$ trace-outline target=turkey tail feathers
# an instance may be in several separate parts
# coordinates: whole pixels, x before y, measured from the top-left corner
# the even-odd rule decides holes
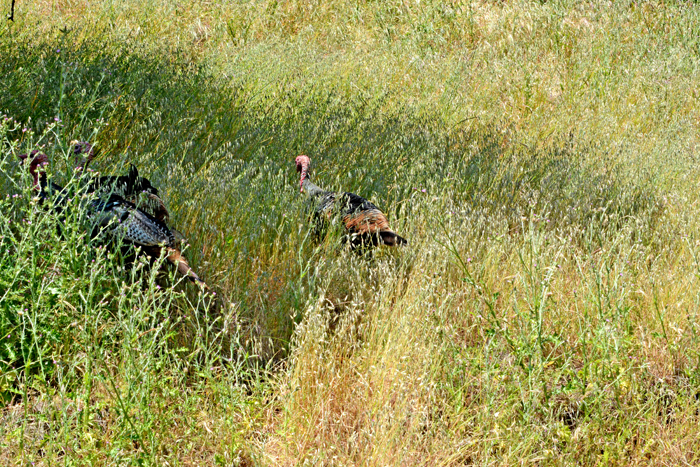
[[[198,276],[189,265],[181,252],[173,248],[168,248],[166,258],[168,261],[176,266],[179,273],[195,283],[204,290],[209,290],[209,288],[205,282],[201,279]]]
[[[398,235],[396,235],[396,244],[401,246],[404,245],[408,245],[408,241],[404,238]]]
[[[383,243],[388,246],[407,245],[407,240],[392,231],[380,231],[379,234]]]

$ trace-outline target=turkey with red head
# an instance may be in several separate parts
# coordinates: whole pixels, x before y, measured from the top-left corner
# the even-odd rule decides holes
[[[390,228],[386,216],[373,204],[364,198],[353,193],[345,192],[334,192],[326,191],[311,182],[309,174],[310,158],[305,155],[300,155],[295,159],[297,170],[301,175],[300,182],[300,192],[305,192],[316,204],[315,209],[316,213],[321,219],[328,220],[335,215],[339,215],[346,229],[350,235],[350,240],[353,247],[364,245],[375,246],[380,243],[389,246],[402,245],[407,244],[407,240],[397,234]]]
[[[46,173],[46,168],[49,163],[48,156],[35,150],[27,154],[21,154],[18,156],[22,165],[29,159],[29,171],[33,178],[33,189],[38,192],[38,196],[42,202],[53,196],[56,196],[55,205],[62,204],[65,191],[63,187],[49,180]]]

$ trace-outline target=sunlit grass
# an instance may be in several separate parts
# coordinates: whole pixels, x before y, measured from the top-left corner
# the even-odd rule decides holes
[[[187,5],[161,0],[149,2],[17,2],[16,21],[0,28],[0,248],[0,389],[5,405],[0,424],[0,459],[9,464],[362,465],[562,464],[697,463],[698,307],[699,236],[697,183],[699,10],[693,4],[534,2],[247,2]],[[123,265],[110,249],[96,249],[77,213],[64,220],[37,204],[16,154],[39,148],[52,157],[51,175],[57,183],[79,186],[67,148],[72,139],[92,141],[102,152],[92,168],[116,174],[132,162],[158,187],[171,213],[171,225],[187,237],[187,259],[217,295],[202,295],[168,268]],[[336,231],[315,239],[292,160],[302,152],[312,157],[314,181],[324,188],[360,193],[385,210],[393,229],[409,240],[409,248],[381,248],[363,258],[342,248]]]

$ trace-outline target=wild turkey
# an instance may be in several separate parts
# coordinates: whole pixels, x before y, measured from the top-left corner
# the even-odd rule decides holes
[[[300,192],[305,192],[316,203],[315,210],[320,217],[330,220],[333,215],[339,215],[346,229],[349,233],[352,246],[368,245],[375,246],[380,243],[390,246],[407,244],[407,240],[397,234],[390,228],[386,216],[373,204],[367,200],[353,193],[346,192],[338,193],[326,191],[311,182],[309,175],[310,158],[305,155],[300,155],[295,159],[297,171],[301,173],[300,184]]]
[[[131,163],[127,175],[117,176],[100,176],[92,179],[88,187],[88,192],[93,192],[102,197],[117,194],[151,215],[163,223],[169,216],[167,209],[157,190],[147,178],[140,177],[137,168]],[[78,158],[84,155],[81,161],[75,164],[77,169],[87,170],[87,166],[96,157],[96,152],[91,144],[87,142],[72,141],[72,153]]]
[[[113,238],[121,238],[126,244],[141,247],[144,252],[153,257],[159,256],[164,247],[166,251],[165,260],[175,265],[179,273],[183,275],[204,289],[208,289],[206,283],[199,278],[189,265],[176,244],[176,237],[163,221],[157,219],[139,208],[116,193],[112,193],[106,196],[96,196],[89,203],[86,214],[92,226],[90,232],[93,237],[105,230]],[[27,153],[19,156],[22,162],[31,157],[29,169],[34,179],[34,189],[39,190],[39,196],[42,201],[54,197],[54,207],[63,206],[65,198],[65,189],[61,186],[47,180],[45,169],[49,162],[48,157],[33,150],[28,157]]]

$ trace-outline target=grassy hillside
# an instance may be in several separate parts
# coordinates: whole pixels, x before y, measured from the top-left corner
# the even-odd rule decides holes
[[[14,21],[0,24],[0,396],[0,463],[11,465],[500,465],[697,464],[700,372],[700,212],[698,151],[700,116],[700,8],[689,2],[474,2],[266,1],[215,3],[163,0],[104,2],[18,0]],[[124,265],[115,253],[87,237],[77,195],[63,217],[39,205],[16,155],[38,148],[51,156],[50,176],[58,183],[79,187],[68,142],[89,140],[101,151],[92,168],[116,174],[133,162],[158,187],[171,213],[171,224],[187,237],[189,262],[216,293],[203,295],[168,268]],[[314,180],[324,188],[360,193],[382,208],[409,246],[360,258],[340,247],[336,231],[319,240],[312,235],[293,162],[300,152],[311,156]]]

